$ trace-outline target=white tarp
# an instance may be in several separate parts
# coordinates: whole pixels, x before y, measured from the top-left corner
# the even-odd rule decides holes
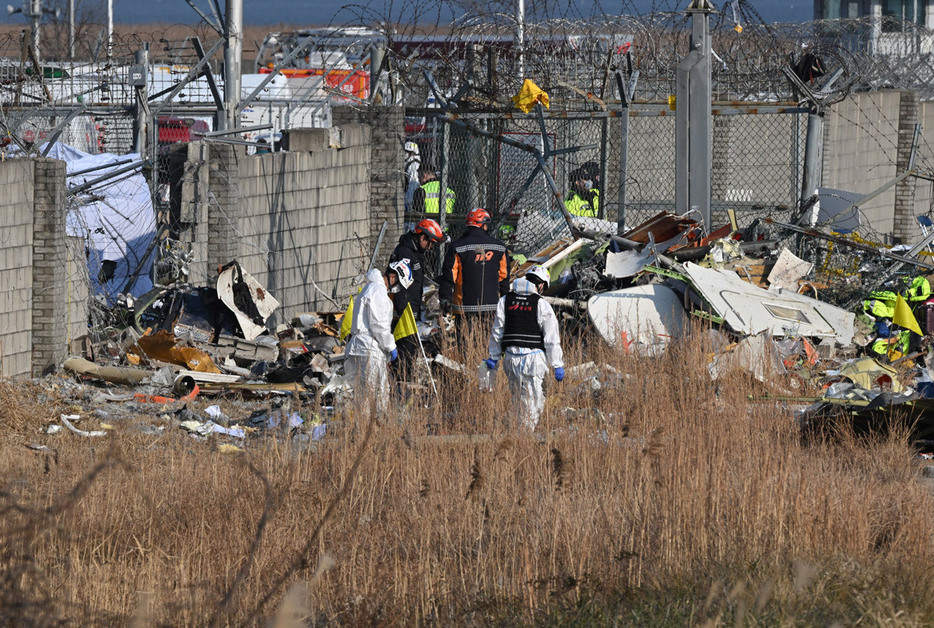
[[[124,292],[132,276],[137,276],[129,292],[135,296],[140,296],[152,288],[151,269],[154,256],[151,246],[156,235],[156,221],[149,186],[138,168],[134,171],[117,175],[69,199],[66,227],[68,235],[83,237],[86,244],[92,292],[104,295],[111,305],[118,294]],[[65,161],[68,174],[68,186],[72,189],[85,183],[97,179],[139,160],[139,154],[88,154],[57,142],[47,156]],[[101,284],[98,279],[103,260],[117,262],[113,278]],[[94,170],[75,176],[71,173],[90,170]]]

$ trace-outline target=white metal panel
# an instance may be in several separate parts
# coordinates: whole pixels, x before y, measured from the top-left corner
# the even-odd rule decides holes
[[[835,338],[842,344],[850,344],[854,333],[854,314],[837,307],[800,294],[783,290],[768,291],[743,280],[733,271],[705,268],[688,262],[684,268],[694,287],[731,329],[738,333],[753,335],[766,331],[775,336],[795,336]]]
[[[591,321],[604,340],[612,346],[622,346],[643,355],[659,355],[671,340],[683,334],[685,316],[680,297],[672,289],[660,284],[649,284],[597,294],[588,301],[588,313]]]

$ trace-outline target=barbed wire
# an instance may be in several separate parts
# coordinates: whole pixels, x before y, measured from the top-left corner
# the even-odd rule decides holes
[[[423,73],[428,69],[444,91],[454,92],[469,79],[474,85],[469,106],[493,110],[508,108],[524,76],[535,79],[564,108],[594,108],[595,102],[580,98],[580,90],[604,101],[617,99],[613,72],[639,70],[636,101],[665,102],[676,90],[677,67],[689,50],[692,18],[673,1],[654,1],[651,13],[581,15],[574,3],[535,5],[526,17],[522,50],[515,41],[517,22],[510,3],[498,0],[487,2],[419,2],[409,1],[378,6],[347,4],[331,21],[365,27],[388,44],[389,67],[404,105],[424,106],[431,94]],[[713,93],[715,101],[786,102],[802,98],[781,70],[794,67],[806,83],[810,83],[827,104],[844,98],[848,92],[885,88],[917,90],[922,100],[934,99],[934,61],[930,52],[934,33],[914,23],[888,18],[837,19],[797,24],[766,24],[749,1],[736,0],[710,17]],[[211,43],[219,35],[204,21],[195,26],[159,25],[114,33],[111,57],[113,66],[131,63],[135,52],[148,44],[153,62],[190,66],[198,60],[190,41],[194,36]],[[106,63],[104,38],[98,24],[80,24],[76,34],[76,55],[85,63]],[[67,58],[67,25],[57,21],[43,27],[42,58],[52,60]],[[0,57],[29,66],[24,32],[0,32]],[[374,40],[364,38],[347,46],[369,46]],[[447,23],[441,18],[454,12],[461,16]]]
[[[912,23],[888,21],[885,31],[872,19],[822,21],[794,25],[745,23],[717,13],[710,22],[713,55],[712,86],[715,101],[795,101],[801,97],[783,73],[783,68],[796,67],[803,80],[813,86],[827,104],[841,100],[852,90],[867,91],[884,87],[918,91],[923,101],[934,98],[934,66],[930,52],[933,33]],[[556,100],[581,101],[574,91],[563,87],[569,84],[607,101],[617,98],[611,75],[615,70],[640,71],[635,100],[662,102],[675,93],[677,67],[689,50],[690,26],[685,15],[670,13],[641,16],[606,16],[584,20],[556,19],[525,25],[524,76],[535,78],[544,87],[550,87]],[[435,78],[443,88],[452,89],[472,77],[491,106],[508,105],[521,80],[509,16],[480,14],[466,17],[453,24],[439,52],[410,56],[396,55],[395,69],[402,83],[416,90],[415,102],[427,96],[427,87],[419,76],[425,65],[434,65]],[[486,51],[485,60],[470,59],[477,47]],[[499,65],[491,72],[488,59],[495,56]],[[407,53],[404,41],[389,47]],[[475,77],[477,67],[487,71],[487,77]],[[824,87],[832,76],[833,84]]]

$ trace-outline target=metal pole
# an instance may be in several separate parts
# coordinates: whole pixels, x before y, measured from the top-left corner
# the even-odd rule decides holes
[[[803,208],[811,197],[816,195],[821,182],[823,129],[823,113],[809,113],[808,118],[805,151],[805,160],[799,207]],[[812,227],[817,224],[819,208],[819,204],[814,202],[807,220],[807,224]]]
[[[621,134],[620,141],[620,159],[618,171],[619,184],[618,195],[617,226],[617,235],[622,235],[625,231],[626,191],[628,163],[629,117],[629,98],[621,75],[617,73],[617,82],[620,95],[621,106],[620,129]]]
[[[226,0],[224,66],[224,90],[225,128],[235,128],[237,124],[238,105],[241,99],[241,68],[243,37],[243,7],[242,0]]]
[[[147,123],[150,117],[148,102],[148,43],[144,48],[135,52],[135,69],[142,72],[142,85],[135,88],[136,101],[134,127],[135,136],[134,151],[144,157],[147,137]]]
[[[708,0],[694,0],[687,11],[692,20],[691,50],[677,68],[676,119],[676,209],[681,213],[696,209],[700,214],[707,229],[711,229],[711,166],[712,156],[711,89],[711,48],[709,36],[709,16],[713,9]]]
[[[844,237],[824,233],[817,230],[779,221],[766,217],[763,222],[796,232],[808,236],[833,242],[839,245],[874,254],[880,257],[902,262],[905,264],[929,270],[934,270],[934,264],[926,262],[903,255],[891,253],[889,249],[882,247],[878,248],[850,240]]]
[[[520,81],[525,78],[524,55],[524,17],[525,9],[524,0],[517,0],[517,30],[516,35],[518,51],[518,69]]]
[[[74,62],[75,46],[75,0],[68,0],[69,29],[68,34],[69,60]]]
[[[692,87],[691,112],[691,145],[690,156],[693,162],[691,191],[689,200],[691,207],[699,206],[707,229],[712,229],[711,184],[712,134],[711,103],[712,99],[711,80],[711,44],[709,34],[709,16],[713,9],[707,1],[697,3],[703,6],[699,11],[692,13],[692,27],[691,46],[702,54],[702,62],[697,66]]]
[[[383,42],[372,44],[370,52],[370,93],[367,95],[370,102],[376,102],[377,94],[379,92],[381,71],[381,67],[383,62],[384,51]]]
[[[446,228],[447,204],[448,196],[447,192],[448,188],[449,166],[449,159],[450,136],[452,128],[450,124],[444,124],[441,129],[442,135],[441,172],[438,209],[439,213],[439,223],[443,232]],[[443,263],[446,250],[445,242],[438,245],[438,265],[437,272],[440,273]]]
[[[108,66],[111,65],[113,56],[113,0],[107,0],[107,48],[106,52],[107,56],[107,62]]]
[[[40,34],[40,25],[42,14],[42,7],[41,0],[31,0],[29,17],[31,26],[31,47],[37,63],[39,62],[40,56],[39,48]]]
[[[596,216],[601,219],[605,219],[607,215],[606,206],[608,201],[606,193],[607,187],[604,183],[606,180],[606,170],[608,142],[609,122],[609,118],[603,118],[601,122],[601,131],[599,175],[600,179],[598,188],[599,194],[598,199],[599,208]]]
[[[383,241],[389,222],[384,220],[381,227],[376,244],[375,245],[367,271],[372,270],[376,265],[377,257]]]

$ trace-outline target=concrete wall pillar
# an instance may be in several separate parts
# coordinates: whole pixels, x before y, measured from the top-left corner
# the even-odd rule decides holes
[[[214,275],[214,271],[208,269],[208,252],[209,230],[208,213],[210,194],[209,184],[210,180],[208,144],[199,141],[177,145],[169,154],[170,205],[171,221],[173,228],[173,236],[192,252],[192,260],[189,266],[189,281],[194,285],[203,285]]]
[[[65,227],[66,207],[65,203],[66,181],[66,167],[63,161],[38,157],[35,161],[35,188],[33,226],[33,243],[32,374],[36,376],[57,368],[66,356],[68,345],[66,282],[67,245]]]
[[[369,239],[370,253],[374,248],[383,222],[387,221],[387,229],[377,260],[377,268],[383,268],[403,231],[404,197],[404,160],[403,143],[405,135],[404,112],[403,107],[377,107],[361,108],[353,106],[337,106],[332,108],[332,125],[339,126],[355,123],[368,124],[371,128],[371,160],[369,166],[370,194],[370,220]]]
[[[896,184],[895,193],[893,236],[896,244],[902,243],[909,244],[917,241],[921,235],[915,214],[915,200],[916,178],[909,177]],[[897,173],[901,174],[908,169],[915,129],[919,121],[920,107],[919,94],[914,91],[900,91],[897,150]]]
[[[242,149],[237,146],[217,143],[209,144],[209,174],[207,206],[208,238],[206,254],[207,273],[212,280],[216,275],[216,268],[237,258],[240,247],[239,224],[241,216],[249,210],[241,201],[239,180],[240,176],[239,169]]]

